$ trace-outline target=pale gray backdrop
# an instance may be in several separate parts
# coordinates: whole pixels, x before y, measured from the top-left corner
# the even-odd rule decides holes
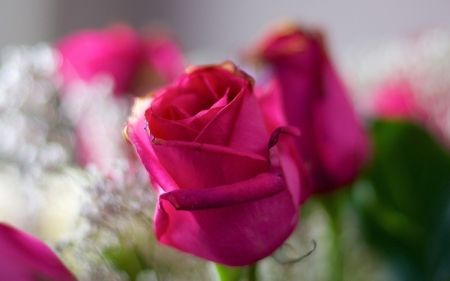
[[[284,16],[289,16],[301,22],[321,27],[327,31],[328,39],[333,48],[334,55],[339,57],[349,46],[374,44],[399,35],[411,33],[419,29],[434,26],[450,27],[450,1],[446,0],[308,0],[280,0],[274,1],[252,0],[114,0],[0,0],[0,47],[10,44],[24,43],[31,44],[41,41],[52,41],[66,33],[82,28],[94,28],[101,27],[110,22],[120,20],[126,21],[138,27],[150,21],[162,21],[171,27],[185,50],[211,52],[224,58],[230,57],[242,46],[256,36],[270,22]]]

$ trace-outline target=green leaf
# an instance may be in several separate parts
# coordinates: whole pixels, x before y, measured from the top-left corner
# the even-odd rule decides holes
[[[418,126],[411,123],[396,121],[379,121],[374,126],[373,130],[375,154],[374,165],[368,175],[373,184],[380,199],[387,206],[398,210],[424,226],[431,224],[430,218],[433,213],[435,203],[445,192],[450,186],[450,159],[449,155],[428,132]]]
[[[376,121],[372,130],[374,150],[373,162],[362,180],[357,183],[353,190],[353,199],[359,209],[364,227],[366,237],[371,244],[389,257],[390,261],[398,280],[439,280],[431,276],[437,276],[437,265],[450,258],[449,251],[443,252],[442,247],[449,244],[448,236],[442,236],[442,232],[449,231],[450,227],[450,220],[444,220],[449,201],[450,180],[450,154],[426,130],[414,124],[402,121]],[[435,237],[441,237],[440,241]]]

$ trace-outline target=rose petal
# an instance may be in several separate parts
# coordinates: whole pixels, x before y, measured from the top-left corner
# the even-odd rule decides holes
[[[324,80],[324,91],[327,95],[316,104],[314,114],[314,124],[317,143],[316,143],[318,152],[322,161],[323,168],[332,179],[335,185],[342,185],[349,184],[356,176],[359,172],[362,165],[367,159],[369,150],[368,141],[362,126],[357,118],[351,102],[345,96],[346,91],[344,86],[338,78],[328,60],[323,63],[322,75]]]
[[[346,90],[341,83],[337,74],[333,69],[325,49],[321,34],[317,32],[306,31],[296,26],[289,25],[282,30],[273,34],[263,45],[260,52],[264,59],[272,64],[276,78],[281,86],[282,100],[287,124],[300,128],[303,135],[295,140],[297,149],[303,158],[313,180],[314,188],[313,192],[321,192],[341,187],[347,184],[357,176],[366,160],[369,153],[367,138],[361,125],[358,121],[350,102],[346,96]],[[277,120],[271,123],[283,122],[276,113]]]
[[[203,129],[199,134],[195,140],[195,142],[212,144],[224,146],[228,146],[232,137],[234,129],[240,117],[241,112],[244,104],[252,93],[249,82],[246,87],[244,87],[234,99],[218,113],[214,117]]]
[[[159,161],[175,181],[181,189],[186,188],[207,188],[211,187],[231,184],[250,179],[263,172],[267,169],[267,159],[256,154],[220,146],[192,142],[172,141],[163,141],[156,138],[152,143],[153,149]]]
[[[262,87],[255,89],[260,107],[263,114],[264,120],[269,132],[273,131],[280,126],[285,126],[289,124],[286,119],[285,112],[283,106],[283,100],[280,86],[278,80],[272,79],[266,84]]]
[[[146,129],[146,123],[142,111],[150,104],[152,99],[140,100],[140,103],[136,102],[134,109],[134,114],[128,121],[124,130],[126,137],[133,145],[139,158],[155,182],[159,184],[160,187],[167,191],[178,189],[177,185],[161,164],[155,154],[149,139],[149,135]]]
[[[158,240],[163,243],[200,257],[231,266],[241,266],[251,264],[271,254],[288,237],[295,227],[298,219],[298,206],[290,188],[286,188],[286,181],[276,173],[264,173],[251,180],[240,182],[230,186],[221,186],[204,190],[178,190],[171,193],[161,194],[155,217],[155,229]],[[276,165],[282,162],[278,159],[277,146],[270,148],[271,162],[274,167],[268,167],[267,171],[281,171],[281,167]],[[264,191],[268,191],[282,189],[282,191],[274,195],[261,199],[257,192],[260,187]],[[288,181],[298,189],[301,184],[296,176],[288,175],[292,179]],[[272,143],[276,144],[282,130],[275,133]],[[212,202],[219,204],[217,208],[210,209]],[[247,202],[253,196],[259,199]],[[197,209],[194,211],[181,211],[184,209]],[[206,190],[206,194],[199,193]],[[228,202],[232,206],[225,206]],[[199,202],[195,200],[198,195]],[[285,132],[291,132],[288,128]],[[284,143],[282,139],[278,143]]]
[[[297,209],[293,204],[290,192],[286,190],[273,196],[260,200],[227,207],[196,211],[178,211],[167,201],[161,200],[155,216],[155,228],[157,237],[160,242],[177,248],[184,251],[212,261],[232,266],[241,266],[251,264],[269,255],[281,245],[294,229],[298,219]]]
[[[153,102],[151,107],[153,113],[163,118],[171,120],[180,120],[188,118],[194,116],[198,112],[202,110],[210,108],[213,103],[212,101],[194,93],[185,92],[181,93],[178,89],[172,87],[166,90],[164,90],[158,93],[157,96]],[[179,111],[186,113],[181,116],[173,115]],[[178,110],[174,110],[175,107]]]
[[[148,122],[151,135],[163,139],[177,140],[192,141],[196,138],[199,132],[192,128],[183,124],[182,122],[178,122],[163,118],[151,112],[151,108],[145,112],[146,119]]]
[[[218,107],[207,110],[204,110],[192,117],[184,120],[180,120],[179,123],[184,124],[197,131],[197,137],[200,132],[222,109],[221,107]],[[192,139],[193,140],[196,138]]]
[[[205,189],[181,189],[161,194],[159,199],[167,200],[178,210],[203,210],[207,209],[218,208],[240,204],[263,199],[274,195],[282,191],[285,187],[285,183],[282,174],[262,173],[253,178],[230,185],[217,186]]]
[[[239,150],[244,150],[253,152],[268,158],[267,151],[267,139],[272,131],[268,129],[264,123],[264,119],[261,111],[255,96],[251,95],[245,102],[243,106],[233,132],[231,133],[231,137],[228,143],[228,146]]]
[[[183,76],[179,80],[178,86],[185,92],[193,92],[198,94],[209,100],[213,103],[223,97],[227,92],[231,92],[237,94],[244,85],[242,78],[237,76],[226,69],[218,67],[204,67]]]
[[[75,281],[76,279],[58,258],[55,253],[42,242],[32,236],[0,222],[0,275],[2,280],[28,281],[31,280],[69,281]]]
[[[270,254],[283,243],[293,230],[297,222],[300,194],[303,182],[298,172],[300,168],[286,168],[279,165],[298,165],[295,159],[291,159],[288,138],[284,133],[296,133],[296,129],[288,128],[276,129],[271,139],[268,135],[257,102],[253,95],[252,80],[229,63],[213,67],[203,67],[188,71],[184,78],[178,80],[175,86],[181,92],[203,91],[200,96],[215,98],[211,109],[199,111],[195,116],[177,121],[184,124],[210,119],[194,141],[167,140],[145,137],[145,130],[138,127],[145,124],[141,115],[143,111],[136,105],[135,116],[130,119],[127,130],[129,139],[135,146],[138,153],[150,154],[140,156],[149,171],[155,173],[161,186],[154,224],[156,236],[160,242],[191,254],[220,263],[233,266],[241,266],[254,263]]]

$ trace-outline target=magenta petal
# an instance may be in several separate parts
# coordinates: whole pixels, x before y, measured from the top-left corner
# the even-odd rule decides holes
[[[426,123],[429,119],[429,115],[420,103],[412,87],[411,83],[402,79],[384,82],[381,86],[376,89],[372,99],[368,99],[371,104],[371,114],[375,114],[375,116],[390,119],[406,119],[415,120],[413,119],[424,120]]]
[[[298,191],[301,185],[297,173],[287,175],[287,180],[279,176],[282,170],[279,163],[288,163],[278,157],[278,148],[281,144],[285,144],[284,140],[279,139],[284,130],[279,130],[273,138],[278,140],[272,142],[279,144],[270,148],[270,166],[266,169],[271,173],[263,173],[250,180],[227,186],[212,187],[208,189],[181,190],[161,194],[155,218],[155,229],[156,235],[160,242],[206,259],[231,266],[242,266],[254,263],[275,251],[290,234],[294,229],[298,219]],[[260,189],[264,195],[257,194]],[[286,184],[292,184],[288,189]],[[201,195],[201,191],[207,192]],[[196,211],[184,211],[194,209]],[[214,204],[218,205],[215,209]]]
[[[216,186],[227,185],[250,179],[267,170],[267,160],[259,155],[243,151],[238,151],[231,148],[213,145],[178,141],[163,141],[156,138],[152,144],[153,149],[159,161],[181,189],[186,188],[208,188]]]
[[[314,120],[317,148],[324,168],[328,174],[334,181],[334,185],[341,186],[349,183],[356,177],[368,156],[369,149],[367,137],[364,130],[356,116],[351,103],[347,98],[345,94],[345,89],[341,82],[337,79],[337,76],[327,60],[323,65],[324,91],[327,95],[317,103],[314,113]]]
[[[284,109],[283,104],[282,91],[280,87],[278,79],[271,79],[267,84],[262,87],[256,89],[258,101],[262,111],[266,125],[269,131],[272,132],[277,128],[281,126],[286,126],[288,123],[286,118]]]
[[[348,99],[346,90],[332,66],[325,49],[322,38],[319,32],[304,30],[295,26],[287,26],[287,28],[271,35],[261,47],[260,53],[272,66],[281,89],[281,93],[275,88],[273,93],[276,97],[270,98],[261,97],[264,111],[269,111],[267,101],[271,100],[277,103],[282,103],[285,115],[279,113],[280,109],[276,103],[275,114],[271,115],[266,113],[266,122],[271,127],[286,120],[288,125],[298,127],[302,133],[301,137],[296,139],[296,147],[307,167],[313,181],[313,192],[322,192],[344,186],[354,180],[367,160],[369,152],[368,141],[363,128],[358,121],[350,100]]]
[[[257,200],[272,196],[284,190],[285,185],[282,174],[262,173],[249,180],[240,182],[235,184],[213,187],[205,189],[181,189],[161,194],[160,198],[168,201],[178,210],[201,210],[225,207]]]
[[[177,185],[161,164],[155,154],[152,146],[150,142],[149,135],[146,129],[146,123],[143,114],[140,110],[150,103],[151,99],[141,101],[142,104],[136,103],[134,110],[143,115],[139,116],[132,116],[128,121],[124,131],[128,140],[132,143],[140,160],[144,165],[146,169],[150,174],[153,180],[166,191],[178,189]]]
[[[255,95],[251,95],[245,102],[240,113],[239,119],[237,121],[228,144],[228,146],[237,149],[251,151],[267,158],[267,140],[269,136],[267,127],[266,126],[257,100]]]
[[[241,91],[233,100],[218,113],[214,117],[203,129],[200,133],[195,140],[195,142],[206,143],[218,145],[227,146],[230,141],[232,133],[231,128],[234,128],[240,116],[240,113],[244,104],[251,94],[251,89],[249,83],[247,87],[243,87]]]
[[[75,281],[76,279],[58,258],[55,253],[42,242],[30,235],[0,222],[0,274],[1,280],[27,281],[34,280],[65,281]]]
[[[237,94],[240,90],[246,86],[246,84],[242,78],[233,73],[228,69],[222,67],[210,66],[207,66],[191,71],[182,76],[178,80],[178,88],[184,92],[194,92],[213,102],[218,100],[228,92],[231,92]]]
[[[185,124],[189,127],[197,131],[197,136],[201,130],[218,114],[222,108],[218,107],[207,110],[204,110],[198,113],[194,116],[188,119],[182,120],[179,121],[180,124]]]
[[[252,91],[252,79],[228,62],[221,65],[188,70],[185,76],[178,80],[174,87],[181,94],[199,90],[201,96],[214,99],[209,109],[197,111],[194,117],[177,120],[181,125],[191,127],[195,122],[204,123],[204,127],[193,141],[153,138],[145,131],[145,121],[142,115],[151,103],[150,98],[141,104],[137,103],[133,111],[134,115],[129,120],[126,132],[147,169],[155,180],[160,185],[158,202],[154,220],[154,229],[158,240],[162,243],[199,257],[230,266],[241,266],[248,265],[268,256],[279,247],[292,232],[298,220],[298,211],[303,185],[303,178],[297,165],[302,165],[292,153],[291,135],[298,135],[298,130],[290,127],[274,128],[273,137],[269,136],[261,113]],[[161,106],[161,113],[170,113],[171,96]],[[176,111],[174,116],[181,116]]]
[[[98,74],[109,74],[113,79],[115,83],[115,90],[119,93],[126,91],[130,85],[132,79],[138,68],[143,55],[142,49],[138,35],[130,26],[124,25],[116,25],[104,30],[86,30],[78,32],[68,36],[57,43],[55,47],[60,52],[62,59],[59,71],[64,77],[64,82],[67,83],[79,79],[89,81]]]
[[[203,96],[188,92],[181,92],[177,89],[173,87],[157,92],[154,100],[151,107],[154,114],[163,118],[173,120],[180,120],[188,118],[194,116],[198,112],[202,110],[208,109],[213,103],[209,100]],[[180,111],[184,112],[185,114],[181,116],[175,115],[173,113],[175,107]]]
[[[150,108],[145,114],[146,118],[148,121],[151,135],[158,138],[167,139],[177,140],[192,141],[196,138],[199,132],[194,129],[179,122],[177,122],[167,119],[161,117],[152,113]]]
[[[167,200],[161,200],[156,213],[155,222],[156,235],[160,242],[177,248],[184,251],[212,261],[232,266],[242,266],[254,263],[270,254],[280,246],[293,230],[298,220],[297,209],[293,204],[291,196],[287,190],[273,196],[260,200],[226,207],[196,211],[177,211]]]
[[[272,134],[269,140],[269,149],[276,145],[280,136],[280,134],[287,134],[293,136],[300,136],[300,131],[298,128],[291,126],[284,126],[276,129]]]

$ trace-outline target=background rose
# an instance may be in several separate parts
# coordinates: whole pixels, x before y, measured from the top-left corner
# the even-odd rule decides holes
[[[374,91],[373,97],[370,101],[373,108],[369,108],[370,112],[375,118],[388,119],[400,119],[417,121],[424,124],[428,123],[430,117],[416,96],[417,95],[408,81],[404,80],[397,81],[389,81],[382,84]]]
[[[99,74],[110,75],[114,82],[115,92],[120,93],[127,91],[141,61],[142,51],[138,34],[130,27],[126,25],[115,25],[103,30],[89,30],[79,31],[64,38],[57,42],[55,46],[61,55],[61,62],[59,72],[63,77],[63,81],[66,86],[73,81],[81,80],[89,82]]]
[[[290,158],[279,154],[275,146],[283,130],[292,133],[290,128],[277,129],[270,140],[257,102],[253,94],[253,80],[228,61],[221,65],[201,67],[187,70],[172,86],[158,92],[152,97],[138,100],[135,105],[134,114],[128,122],[127,135],[150,174],[159,193],[158,206],[155,217],[155,233],[160,242],[213,261],[234,266],[240,266],[253,263],[273,252],[289,235],[297,224],[300,192],[300,181],[298,173],[284,174],[280,164],[295,164]],[[281,136],[281,149],[284,142]],[[147,121],[148,127],[144,129]]]
[[[108,169],[111,164],[118,159],[126,159],[135,160],[134,154],[124,141],[121,132],[123,121],[129,114],[132,101],[130,96],[124,94],[129,93],[139,95],[164,84],[172,82],[182,71],[184,67],[184,60],[181,51],[165,31],[154,31],[147,30],[140,35],[131,27],[124,24],[117,24],[103,30],[86,30],[77,32],[62,39],[55,45],[61,56],[60,66],[57,70],[62,77],[63,86],[61,90],[64,110],[70,118],[75,128],[76,156],[77,162],[81,165],[94,164],[102,170]],[[110,82],[106,79],[100,79],[105,76],[111,78]]]
[[[321,35],[317,32],[305,30],[298,27],[289,25],[269,34],[257,48],[257,55],[269,64],[274,74],[274,79],[272,87],[280,89],[271,91],[271,95],[278,95],[274,100],[280,103],[287,124],[300,128],[302,136],[295,139],[297,148],[304,160],[312,176],[313,182],[313,188],[312,193],[330,190],[350,183],[357,175],[368,156],[368,140],[349,99],[345,88],[333,67],[326,52]],[[265,108],[273,111],[274,106]]]
[[[3,280],[28,281],[33,280],[67,281],[77,280],[67,269],[53,252],[43,243],[36,238],[0,222],[0,275]]]
[[[55,46],[61,56],[61,63],[58,71],[62,76],[65,88],[74,81],[80,80],[89,82],[101,75],[108,75],[114,83],[114,93],[118,95],[129,92],[136,94],[141,94],[148,90],[173,81],[182,71],[184,67],[184,59],[181,51],[178,47],[165,32],[154,33],[148,32],[143,35],[138,34],[132,27],[124,24],[116,24],[102,30],[84,30],[71,34],[57,42]]]

